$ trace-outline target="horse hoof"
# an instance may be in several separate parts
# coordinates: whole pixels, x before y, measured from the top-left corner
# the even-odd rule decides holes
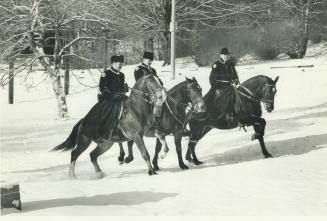
[[[125,163],[131,163],[129,162],[133,161],[133,157],[126,157],[125,159]]]
[[[158,165],[153,165],[154,171],[159,171],[160,169]]]
[[[193,159],[185,159],[190,163],[194,163]]]
[[[256,139],[257,139],[257,135],[255,134],[253,134],[251,138],[251,142],[252,141]]]
[[[179,165],[182,170],[186,170],[190,168],[188,166],[184,164],[181,164]]]
[[[74,174],[69,173],[68,176],[70,179],[76,179],[76,175]]]
[[[118,158],[119,164],[123,164],[124,162],[124,157],[119,156]]]
[[[270,154],[267,154],[266,153],[265,158],[271,158],[274,157]]]
[[[198,160],[195,160],[194,163],[195,165],[199,165],[203,164],[203,162]]]
[[[97,177],[100,179],[104,178],[104,173],[100,171],[96,173]]]
[[[148,173],[151,177],[151,175],[156,175],[157,173],[153,170],[149,170]]]

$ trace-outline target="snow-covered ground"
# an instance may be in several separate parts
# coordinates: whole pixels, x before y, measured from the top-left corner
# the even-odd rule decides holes
[[[53,147],[66,139],[75,123],[86,114],[96,101],[97,88],[90,88],[80,85],[96,86],[99,76],[99,71],[74,71],[78,78],[72,77],[71,94],[67,97],[71,119],[63,121],[56,117],[57,109],[49,79],[42,83],[27,90],[25,86],[39,84],[45,77],[42,72],[33,72],[27,76],[15,78],[15,105],[7,105],[7,88],[1,89],[0,103],[1,159],[1,185],[12,183],[20,183],[23,211],[11,210],[1,210],[2,215],[24,216],[29,215],[80,215],[210,215],[327,215],[327,171],[326,167],[327,149],[327,54],[319,53],[315,47],[304,60],[292,60],[284,59],[247,65],[237,66],[241,82],[260,73],[274,78],[280,75],[274,113],[263,112],[267,123],[265,139],[268,150],[273,154],[274,158],[264,159],[257,141],[249,141],[253,130],[249,127],[247,133],[237,130],[212,130],[199,142],[196,149],[199,159],[205,161],[205,165],[197,166],[190,164],[190,170],[181,171],[178,166],[172,136],[167,138],[171,150],[166,158],[159,162],[161,169],[156,176],[148,176],[146,166],[136,147],[134,152],[135,160],[129,164],[119,165],[117,160],[119,149],[117,144],[99,158],[99,163],[106,176],[102,179],[97,179],[89,159],[89,152],[95,147],[93,143],[81,156],[76,165],[77,179],[69,179],[67,175],[70,157],[70,152],[49,152]],[[161,68],[161,62],[155,62],[154,66],[168,89],[185,79],[184,76],[197,78],[205,93],[208,91],[210,67],[200,68],[184,59],[178,59],[176,79],[171,81],[168,67]],[[133,85],[133,66],[123,67],[129,85]],[[151,138],[145,138],[148,150],[153,157],[155,140]],[[271,69],[271,67],[306,65],[312,64],[313,68],[285,68]],[[188,140],[183,140],[183,152],[185,153]]]

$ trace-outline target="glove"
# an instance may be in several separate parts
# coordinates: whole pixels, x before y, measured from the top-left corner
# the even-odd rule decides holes
[[[124,99],[123,95],[118,94],[114,94],[113,98],[114,98],[115,101],[122,101]]]
[[[128,92],[129,90],[128,84],[126,82],[124,85],[124,92]]]
[[[220,89],[216,89],[215,93],[217,97],[221,96],[222,93]]]

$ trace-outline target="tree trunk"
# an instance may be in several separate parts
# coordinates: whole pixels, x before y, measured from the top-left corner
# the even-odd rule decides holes
[[[53,90],[56,96],[57,103],[59,112],[59,117],[62,118],[67,118],[69,117],[68,112],[68,110],[66,102],[66,97],[63,86],[62,85],[62,78],[60,73],[60,69],[59,69],[51,71],[53,72],[50,75],[52,83]]]
[[[302,58],[305,56],[307,50],[308,38],[308,31],[309,9],[308,3],[307,3],[305,12],[304,17],[303,25],[304,25],[302,38],[301,41],[301,47],[299,53],[299,57]]]
[[[298,24],[298,26],[300,31],[299,38],[296,38],[295,43],[295,44],[292,49],[288,52],[286,53],[293,59],[297,59],[301,58],[302,59],[305,55],[307,50],[308,38],[308,33],[309,13],[309,7],[308,2],[304,11],[302,11],[302,17]]]
[[[63,85],[60,73],[60,59],[58,59],[58,52],[60,45],[60,39],[58,26],[55,31],[55,39],[56,41],[54,55],[54,69],[51,68],[51,62],[45,59],[46,56],[44,52],[43,48],[37,47],[35,43],[33,31],[30,31],[28,38],[30,48],[35,56],[39,57],[39,60],[42,65],[49,74],[52,81],[52,85],[57,101],[58,108],[59,112],[59,118],[69,118],[68,111],[66,101],[66,97],[64,91]],[[33,8],[32,22],[31,25],[30,30],[34,29],[37,23],[39,14],[38,8],[41,1],[34,1]]]
[[[59,115],[60,118],[67,118],[69,117],[67,105],[66,101],[66,97],[63,85],[63,77],[60,73],[60,70],[59,65],[57,69],[52,69],[51,67],[44,57],[42,57],[39,60],[41,64],[49,74],[51,79],[52,85],[53,90],[56,98],[58,107]],[[42,48],[39,48],[36,52],[35,50],[35,55],[39,56],[43,55],[44,56],[44,52]]]
[[[14,77],[13,73],[14,65],[14,60],[10,59],[9,62],[9,95],[8,100],[9,98],[9,104],[13,104],[14,102]]]
[[[68,95],[69,94],[70,78],[70,59],[70,58],[68,57],[64,58],[64,60],[65,65],[64,63],[65,70],[64,79],[64,87],[65,95]]]
[[[164,45],[163,50],[164,58],[164,62],[163,66],[168,65],[170,65],[170,34],[171,33],[167,32],[163,34]]]
[[[157,46],[158,56],[158,60],[163,60],[162,49],[163,45],[162,47],[162,40],[161,42],[160,38],[158,38]]]
[[[154,40],[153,38],[149,38],[145,40],[144,41],[144,50],[150,52],[154,52]]]
[[[105,46],[104,44],[105,61],[104,70],[108,70],[107,69],[109,66],[109,46],[108,33],[106,33],[106,38],[104,42]]]

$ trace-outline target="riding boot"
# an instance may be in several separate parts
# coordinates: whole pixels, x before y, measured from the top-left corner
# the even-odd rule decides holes
[[[155,117],[155,121],[154,125],[155,133],[156,135],[160,134],[161,130],[160,125],[160,117]]]

